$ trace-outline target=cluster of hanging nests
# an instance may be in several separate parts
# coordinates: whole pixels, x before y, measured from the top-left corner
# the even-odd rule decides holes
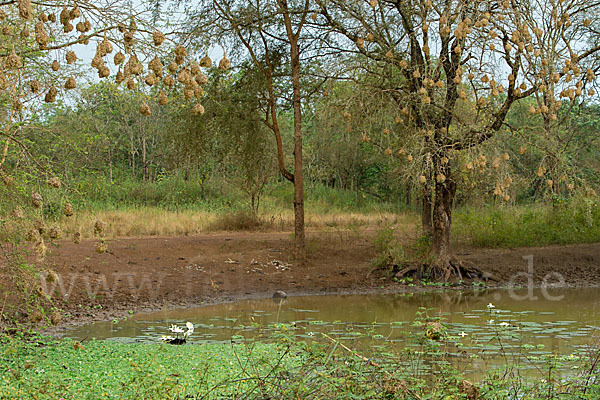
[[[208,82],[208,78],[201,68],[213,68],[213,62],[207,54],[198,61],[190,58],[184,45],[177,45],[172,52],[172,60],[165,63],[164,58],[157,55],[148,63],[146,72],[135,51],[134,43],[144,40],[133,17],[128,24],[118,24],[114,37],[108,37],[109,31],[94,32],[92,24],[76,3],[73,7],[63,7],[58,14],[39,11],[33,30],[35,41],[41,50],[49,50],[49,46],[58,32],[57,28],[65,34],[80,34],[74,42],[89,46],[91,38],[98,37],[96,51],[90,65],[96,70],[100,79],[108,78],[112,74],[106,59],[114,50],[113,44],[119,44],[120,50],[112,57],[112,62],[118,69],[115,78],[117,84],[124,84],[130,90],[135,90],[137,82],[142,82],[150,87],[161,85],[157,97],[158,105],[166,106],[169,100],[168,91],[174,88],[177,82],[182,85],[181,94],[190,103],[190,110],[195,115],[202,115],[206,111],[200,101],[204,95],[204,87]],[[26,39],[31,35],[27,27],[36,14],[30,0],[18,0],[16,4],[23,28],[19,34],[21,38]],[[26,62],[14,47],[2,61],[3,69],[8,72],[21,70]],[[59,73],[63,62],[70,66],[79,60],[74,50],[66,50],[63,61],[56,59],[51,62],[49,70]],[[45,103],[54,103],[59,95],[59,85],[51,84],[42,95]],[[167,40],[166,35],[155,29],[148,39],[157,50]],[[36,95],[42,90],[42,84],[35,78],[27,82],[30,93]],[[77,88],[76,76],[70,75],[61,86],[65,91]],[[227,71],[232,67],[230,61],[225,55],[218,64],[218,70]],[[0,90],[6,89],[10,84],[10,78],[0,71]],[[148,102],[143,102],[139,110],[141,114],[148,116],[152,115],[152,108]],[[7,12],[0,7],[0,21],[7,18]],[[18,100],[14,102],[16,108],[22,108],[22,101]],[[13,34],[11,28],[2,34],[8,35]]]

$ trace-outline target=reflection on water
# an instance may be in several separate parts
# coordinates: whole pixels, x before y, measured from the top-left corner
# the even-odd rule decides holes
[[[510,356],[527,344],[532,355],[576,353],[594,342],[600,332],[600,293],[598,289],[551,289],[552,297],[565,296],[561,301],[547,301],[539,290],[533,293],[537,300],[521,300],[528,293],[519,291],[518,301],[505,290],[489,290],[461,292],[449,291],[410,294],[313,296],[288,298],[282,301],[273,299],[243,300],[231,303],[137,315],[117,323],[107,322],[95,323],[68,331],[65,336],[81,340],[93,338],[134,342],[159,342],[160,336],[167,333],[167,327],[173,323],[181,325],[188,321],[195,323],[194,343],[265,339],[276,329],[272,324],[281,323],[289,324],[292,331],[298,338],[313,338],[321,331],[339,339],[353,341],[352,345],[358,347],[389,341],[410,346],[414,344],[407,340],[406,331],[423,331],[423,327],[413,325],[417,313],[425,307],[429,316],[441,316],[448,327],[448,333],[457,338],[445,351],[458,356],[476,353],[480,355],[498,350],[499,344],[496,338],[500,331],[503,335],[503,352]],[[474,368],[485,368],[483,359]],[[495,309],[487,308],[491,302]]]

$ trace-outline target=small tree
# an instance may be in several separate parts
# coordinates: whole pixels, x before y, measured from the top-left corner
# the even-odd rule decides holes
[[[274,132],[279,170],[283,177],[294,184],[295,244],[295,257],[302,264],[305,260],[304,191],[303,158],[303,141],[302,106],[303,96],[302,69],[303,59],[309,56],[312,41],[305,41],[307,23],[311,8],[311,1],[263,0],[244,1],[230,0],[203,0],[190,16],[194,33],[201,32],[205,38],[224,42],[235,43],[234,50],[239,54],[246,53],[264,77],[265,89],[263,109],[265,117],[263,122]],[[293,123],[294,141],[293,155],[294,159],[294,173],[290,172],[286,167],[282,136],[279,120],[279,110],[282,102],[287,96],[294,115]]]

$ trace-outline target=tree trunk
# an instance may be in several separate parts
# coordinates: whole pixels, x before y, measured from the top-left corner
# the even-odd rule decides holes
[[[143,176],[143,182],[147,182],[148,180],[148,167],[146,145],[145,124],[142,127],[142,156],[143,172],[142,170]]]
[[[431,186],[427,183],[423,185],[422,196],[422,227],[424,235],[431,235],[433,231],[432,211],[433,207],[432,200]]]
[[[302,22],[295,33],[293,29],[287,0],[277,0],[283,15],[286,31],[290,46],[292,78],[294,121],[294,196],[295,228],[295,257],[298,263],[304,265],[306,258],[305,243],[304,198],[303,165],[302,122],[301,73],[299,39],[302,26]],[[308,14],[308,7],[303,11]]]
[[[297,39],[290,40],[291,48],[291,55],[293,86],[294,131],[294,198],[295,226],[295,259],[302,264],[305,262],[306,255],[305,246],[305,229],[304,196],[303,167],[302,113],[301,104],[300,57]]]
[[[435,197],[433,213],[433,249],[434,253],[442,264],[449,262],[451,249],[451,239],[452,209],[456,191],[456,184],[451,175],[451,171],[448,166],[444,166],[443,171],[446,178],[444,182],[436,182],[435,187]]]

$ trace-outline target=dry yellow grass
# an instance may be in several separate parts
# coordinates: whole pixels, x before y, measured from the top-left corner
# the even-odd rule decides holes
[[[107,238],[149,236],[172,236],[191,235],[210,232],[238,230],[230,227],[238,226],[237,221],[243,227],[245,222],[236,220],[243,214],[222,214],[188,210],[184,211],[172,211],[156,208],[137,208],[120,210],[85,212],[78,212],[72,217],[62,219],[61,225],[66,233],[70,235],[79,231],[84,239],[93,237],[94,222],[99,219],[105,222],[107,226],[105,233]],[[367,214],[355,213],[341,213],[321,214],[311,213],[309,209],[306,216],[306,225],[309,230],[329,231],[348,230],[361,230],[392,225],[414,225],[417,221],[415,216],[408,214],[376,213]],[[293,212],[288,211],[275,214],[263,213],[260,217],[261,224],[257,227],[249,227],[263,231],[291,231],[293,226]]]

